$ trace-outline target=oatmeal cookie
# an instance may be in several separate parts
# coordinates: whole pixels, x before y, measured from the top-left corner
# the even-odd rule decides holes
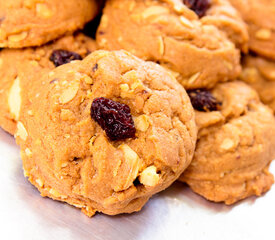
[[[93,19],[97,14],[99,9],[100,1],[92,0],[83,0],[79,1],[71,0],[12,0],[0,0],[0,47],[18,48],[42,45],[65,34],[74,32],[76,30],[83,27],[85,23]]]
[[[258,93],[263,103],[268,105],[275,112],[275,62],[258,56],[248,55],[243,58],[243,70],[241,75],[241,79],[247,83],[255,89]]]
[[[109,50],[115,50],[124,49],[143,59],[154,61],[171,70],[175,75],[180,83],[187,88],[209,88],[214,86],[217,82],[221,82],[236,78],[240,73],[240,66],[239,62],[240,58],[238,47],[246,50],[247,46],[248,36],[246,26],[232,6],[225,0],[213,0],[209,4],[207,0],[201,0],[202,4],[194,4],[195,1],[169,0],[158,1],[148,0],[109,0],[106,4],[97,34],[97,42],[101,48]]]
[[[20,116],[19,115],[21,106],[35,100],[33,92],[35,92],[38,84],[40,87],[41,76],[45,73],[50,71],[58,65],[74,60],[80,59],[96,49],[96,44],[94,40],[80,33],[73,35],[64,37],[54,42],[41,47],[21,49],[5,49],[0,52],[0,126],[13,135],[16,129],[16,123]]]
[[[76,61],[59,67],[43,77],[41,86],[36,89],[36,100],[21,110],[22,116],[17,125],[16,137],[21,149],[21,153],[25,173],[31,183],[37,187],[43,196],[66,202],[82,210],[86,215],[91,216],[96,212],[101,212],[112,215],[139,211],[152,195],[164,189],[174,182],[190,163],[194,152],[197,130],[195,124],[193,108],[185,91],[172,75],[155,63],[145,62],[124,51],[109,52],[100,50],[94,52],[81,61]],[[27,114],[30,110],[32,115]]]
[[[250,38],[249,43],[249,48],[256,53],[261,55],[275,60],[275,1],[271,0],[229,0],[233,5],[241,14],[243,18],[246,22],[248,26],[249,34]]]
[[[270,189],[273,182],[273,176],[268,170],[270,162],[275,158],[275,121],[271,110],[260,102],[258,95],[252,88],[242,82],[238,81],[220,84],[210,92],[206,90],[198,90],[189,92],[193,104],[196,109],[196,122],[199,129],[197,145],[192,163],[179,179],[185,182],[197,193],[209,200],[217,202],[224,202],[227,204],[232,204],[242,199],[255,195],[259,196]]]

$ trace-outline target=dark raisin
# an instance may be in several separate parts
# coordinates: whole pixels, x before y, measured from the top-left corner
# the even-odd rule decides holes
[[[206,112],[211,111],[216,111],[220,109],[221,103],[217,101],[217,99],[213,96],[211,92],[205,89],[196,89],[194,90],[189,90],[188,93],[189,96],[192,104],[195,110],[202,111]]]
[[[93,66],[92,71],[95,72],[98,68],[98,64],[97,63]]]
[[[196,12],[196,13],[199,17],[203,17],[208,9],[209,9],[210,5],[210,0],[183,0],[183,3],[189,8],[195,12]]]
[[[110,140],[122,140],[128,138],[134,138],[136,131],[133,120],[131,115],[129,106],[106,98],[100,97],[102,98],[96,98],[93,102],[91,108],[91,116],[101,127],[106,133]]]
[[[50,61],[52,61],[56,67],[57,67],[64,64],[68,63],[74,60],[82,60],[82,57],[78,54],[74,52],[58,49],[60,50],[54,50],[51,55],[50,57]]]

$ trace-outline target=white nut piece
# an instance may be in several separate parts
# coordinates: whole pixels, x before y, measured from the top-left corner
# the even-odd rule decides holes
[[[24,141],[26,141],[28,136],[27,130],[25,128],[22,122],[19,121],[17,124],[17,130],[15,134],[15,137],[19,137]]]
[[[71,101],[76,95],[79,89],[79,86],[80,82],[78,81],[73,81],[75,82],[71,83],[61,95],[59,98],[59,100],[61,104],[65,104]]]
[[[132,185],[134,180],[137,178],[139,170],[141,166],[141,161],[139,157],[135,151],[130,148],[127,144],[122,144],[117,148],[122,150],[124,155],[124,158],[129,168],[129,172],[127,174],[128,177],[127,178],[122,187],[121,185],[118,189],[114,189],[115,191],[119,191],[127,189]]]
[[[144,19],[148,18],[152,16],[158,16],[164,14],[169,13],[169,9],[164,7],[158,6],[152,6],[147,8],[143,11],[142,16]]]
[[[8,104],[10,113],[11,113],[13,118],[17,121],[19,118],[20,111],[21,105],[21,94],[20,96],[21,91],[20,84],[20,80],[18,76],[14,81],[9,93],[8,100]]]
[[[37,5],[36,3],[36,10],[38,17],[46,19],[49,18],[53,16],[53,12],[47,5],[42,3],[38,3]]]
[[[135,126],[137,130],[144,132],[146,132],[150,125],[149,117],[146,115],[142,115],[134,119]]]
[[[27,37],[28,33],[26,32],[22,32],[17,34],[11,35],[8,37],[8,41],[13,42],[19,42],[23,40]]]
[[[158,173],[157,175],[157,170],[156,166],[150,166],[141,172],[141,173],[139,177],[139,180],[143,185],[152,187],[157,185],[159,183],[160,177]]]
[[[271,37],[271,30],[269,29],[263,29],[265,28],[258,30],[255,35],[257,39],[262,40],[269,40]]]

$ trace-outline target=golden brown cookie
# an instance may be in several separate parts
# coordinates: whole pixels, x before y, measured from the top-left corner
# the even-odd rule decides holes
[[[200,111],[196,111],[196,122],[199,129],[197,145],[192,163],[179,179],[185,182],[197,193],[209,200],[217,202],[223,202],[230,204],[253,195],[259,196],[270,189],[273,182],[273,176],[268,170],[270,162],[275,158],[275,121],[271,110],[260,102],[259,98],[256,92],[243,82],[236,81],[217,85],[211,93],[205,90],[189,92],[193,106]]]
[[[245,81],[257,91],[260,97],[262,102],[270,107],[275,112],[275,62],[258,56],[248,55],[243,58],[243,70],[241,76],[241,80]]]
[[[140,58],[157,62],[169,69],[174,73],[178,80],[184,87],[189,88],[213,87],[216,83],[234,79],[240,74],[239,51],[234,44],[239,47],[245,50],[248,38],[246,27],[236,11],[226,0],[212,0],[210,4],[203,8],[196,9],[191,6],[183,4],[182,0],[157,1],[149,0],[109,0],[106,4],[97,34],[97,42],[102,49],[113,50],[126,49]]]
[[[92,0],[83,0],[79,1],[71,0],[14,0],[10,1],[4,0],[0,0],[0,47],[18,48],[41,45],[59,37],[67,33],[70,33],[84,26],[84,24],[93,19],[98,12],[100,1]]]
[[[250,37],[249,44],[249,48],[253,51],[261,55],[265,56],[269,58],[275,59],[275,1],[271,0],[229,0],[233,5],[241,14],[243,18],[247,23]]]
[[[36,90],[38,84],[40,87],[41,76],[45,73],[55,68],[55,65],[61,64],[76,59],[84,57],[88,54],[96,49],[96,45],[94,40],[80,33],[70,36],[66,36],[54,42],[44,46],[36,48],[18,49],[5,49],[0,52],[0,126],[13,135],[16,129],[16,123],[19,118],[20,109],[22,104],[26,104],[35,99],[33,94]],[[62,56],[62,57],[58,55],[59,52]]]
[[[139,211],[151,196],[167,187],[175,181],[191,161],[194,151],[197,131],[195,124],[193,108],[185,91],[177,81],[164,69],[155,63],[145,62],[124,51],[109,52],[105,51],[95,51],[82,61],[76,61],[60,66],[42,78],[42,83],[36,90],[36,100],[21,109],[22,119],[17,125],[16,137],[21,149],[21,153],[25,173],[31,183],[37,187],[43,196],[66,202],[79,208],[90,217],[96,212],[101,212],[112,215]]]

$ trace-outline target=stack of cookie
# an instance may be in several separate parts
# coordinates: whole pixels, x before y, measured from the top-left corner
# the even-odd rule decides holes
[[[8,1],[0,0],[0,47],[4,48],[0,53],[0,126],[14,136],[20,147],[25,177],[45,196],[68,203],[80,209],[89,217],[99,212],[111,215],[139,211],[152,195],[165,189],[177,180],[185,182],[197,193],[209,200],[229,204],[253,195],[260,195],[270,189],[273,183],[273,176],[268,170],[270,162],[275,158],[275,121],[272,110],[266,104],[275,110],[275,95],[270,85],[275,76],[272,62],[253,55],[245,56],[243,71],[241,64],[241,53],[248,54],[250,50],[267,57],[273,57],[272,26],[273,21],[249,19],[242,0],[231,1],[235,7],[227,0],[108,0],[104,3],[96,0],[59,0],[24,0]],[[92,26],[97,29],[96,39],[86,36],[80,29],[97,15],[104,4],[99,26]],[[250,7],[262,13],[265,9],[263,1],[253,0]],[[241,80],[248,82],[260,93],[260,98],[256,91]]]

